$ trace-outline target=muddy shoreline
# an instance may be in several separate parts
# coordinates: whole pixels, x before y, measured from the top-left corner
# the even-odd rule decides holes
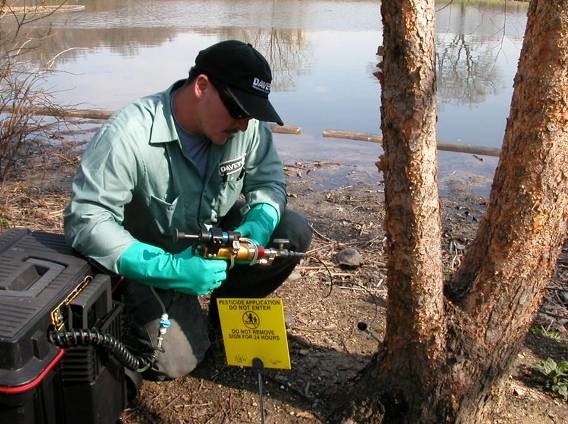
[[[373,167],[377,156],[367,153],[363,164],[340,155],[341,161],[326,158],[334,153],[327,151],[320,160],[313,160],[306,154],[301,162],[284,153],[290,207],[303,212],[314,227],[314,240],[308,256],[275,295],[282,298],[287,316],[292,371],[268,371],[264,373],[266,421],[274,423],[324,423],[331,407],[328,403],[329,396],[344,388],[368,362],[377,349],[377,341],[357,329],[357,323],[362,322],[380,339],[384,333],[387,295],[383,243],[384,194],[380,176]],[[145,382],[136,402],[121,415],[123,423],[260,423],[256,375],[250,369],[226,366],[222,349],[213,349],[203,364],[189,376],[170,382]],[[568,289],[568,261],[561,263],[547,293],[546,300],[532,327],[558,332],[560,339],[552,340],[536,332],[529,333],[525,346],[516,361],[504,388],[505,395],[495,407],[495,423],[568,422],[568,408],[565,402],[547,392],[531,371],[533,362],[548,357],[567,359],[567,306],[559,295]],[[71,181],[80,158],[81,146],[61,140],[57,146],[45,145],[30,153],[30,162],[21,165],[1,189],[0,228],[20,227],[55,232],[62,232],[61,214],[69,198]],[[442,197],[443,246],[445,271],[450,272],[457,267],[463,250],[474,236],[477,225],[486,207],[487,198],[472,191],[475,174],[471,169],[464,176],[441,172],[440,183],[446,185],[447,191]],[[337,262],[337,253],[347,247],[358,250],[362,259],[362,265],[351,269],[341,268]]]

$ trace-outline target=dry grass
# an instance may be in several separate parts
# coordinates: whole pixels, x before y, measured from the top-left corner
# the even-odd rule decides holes
[[[56,146],[48,144],[39,144],[30,152],[25,161],[19,161],[8,177],[0,186],[0,231],[10,228],[24,227],[35,230],[55,232],[63,232],[62,213],[69,200],[71,191],[71,184],[79,159],[79,150],[82,146],[66,143],[61,143]]]

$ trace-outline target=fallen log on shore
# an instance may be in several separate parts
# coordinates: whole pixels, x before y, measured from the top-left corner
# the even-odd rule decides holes
[[[499,157],[501,149],[488,147],[442,143],[437,143],[437,149],[443,151],[448,151],[462,153],[469,153],[479,155]],[[377,134],[372,134],[357,132],[338,130],[327,129],[322,132],[323,137],[355,140],[371,142],[379,144],[382,144],[382,136]]]
[[[114,112],[110,111],[91,109],[71,109],[39,107],[33,108],[26,108],[26,112],[46,116],[77,118],[104,120],[108,119]],[[462,145],[445,143],[437,143],[438,150],[498,157],[501,149],[481,146]],[[382,144],[382,135],[340,130],[327,129],[322,132],[322,136],[328,138],[335,138],[346,139],[370,142]],[[296,135],[300,135],[302,131],[301,127],[289,126],[280,126],[273,124],[271,130],[275,133]],[[13,112],[9,108],[6,112]]]

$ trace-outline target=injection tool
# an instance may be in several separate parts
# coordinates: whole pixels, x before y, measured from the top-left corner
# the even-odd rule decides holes
[[[289,241],[285,239],[274,239],[271,247],[261,246],[252,239],[241,237],[240,232],[230,231],[223,231],[221,228],[213,227],[207,230],[203,229],[197,234],[189,234],[182,232],[176,230],[176,240],[188,240],[193,247],[195,253],[207,259],[223,259],[231,262],[231,267],[235,264],[258,265],[256,264],[265,265],[272,263],[276,258],[302,258],[306,254],[288,249]]]

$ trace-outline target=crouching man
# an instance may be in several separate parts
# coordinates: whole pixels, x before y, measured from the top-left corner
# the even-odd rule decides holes
[[[265,247],[274,238],[289,239],[291,250],[306,252],[311,240],[311,229],[303,216],[286,208],[286,189],[283,167],[274,147],[270,128],[265,122],[284,124],[268,99],[272,77],[270,68],[264,57],[250,45],[233,39],[215,44],[199,53],[187,79],[178,81],[164,91],[135,101],[109,119],[88,145],[73,183],[73,196],[64,213],[65,236],[72,247],[106,270],[124,276],[127,282],[124,289],[125,313],[128,321],[126,344],[136,354],[156,357],[144,376],[151,379],[170,379],[189,374],[204,357],[210,345],[207,320],[198,301],[199,295],[211,295],[210,317],[216,318],[216,297],[264,297],[271,293],[287,278],[298,262],[299,258],[278,258],[269,266],[239,266],[229,269],[226,260],[206,259],[193,254],[187,240],[175,240],[176,230],[186,233],[199,233],[204,226],[233,230]],[[159,350],[157,346],[160,319],[166,312],[171,323]]]

